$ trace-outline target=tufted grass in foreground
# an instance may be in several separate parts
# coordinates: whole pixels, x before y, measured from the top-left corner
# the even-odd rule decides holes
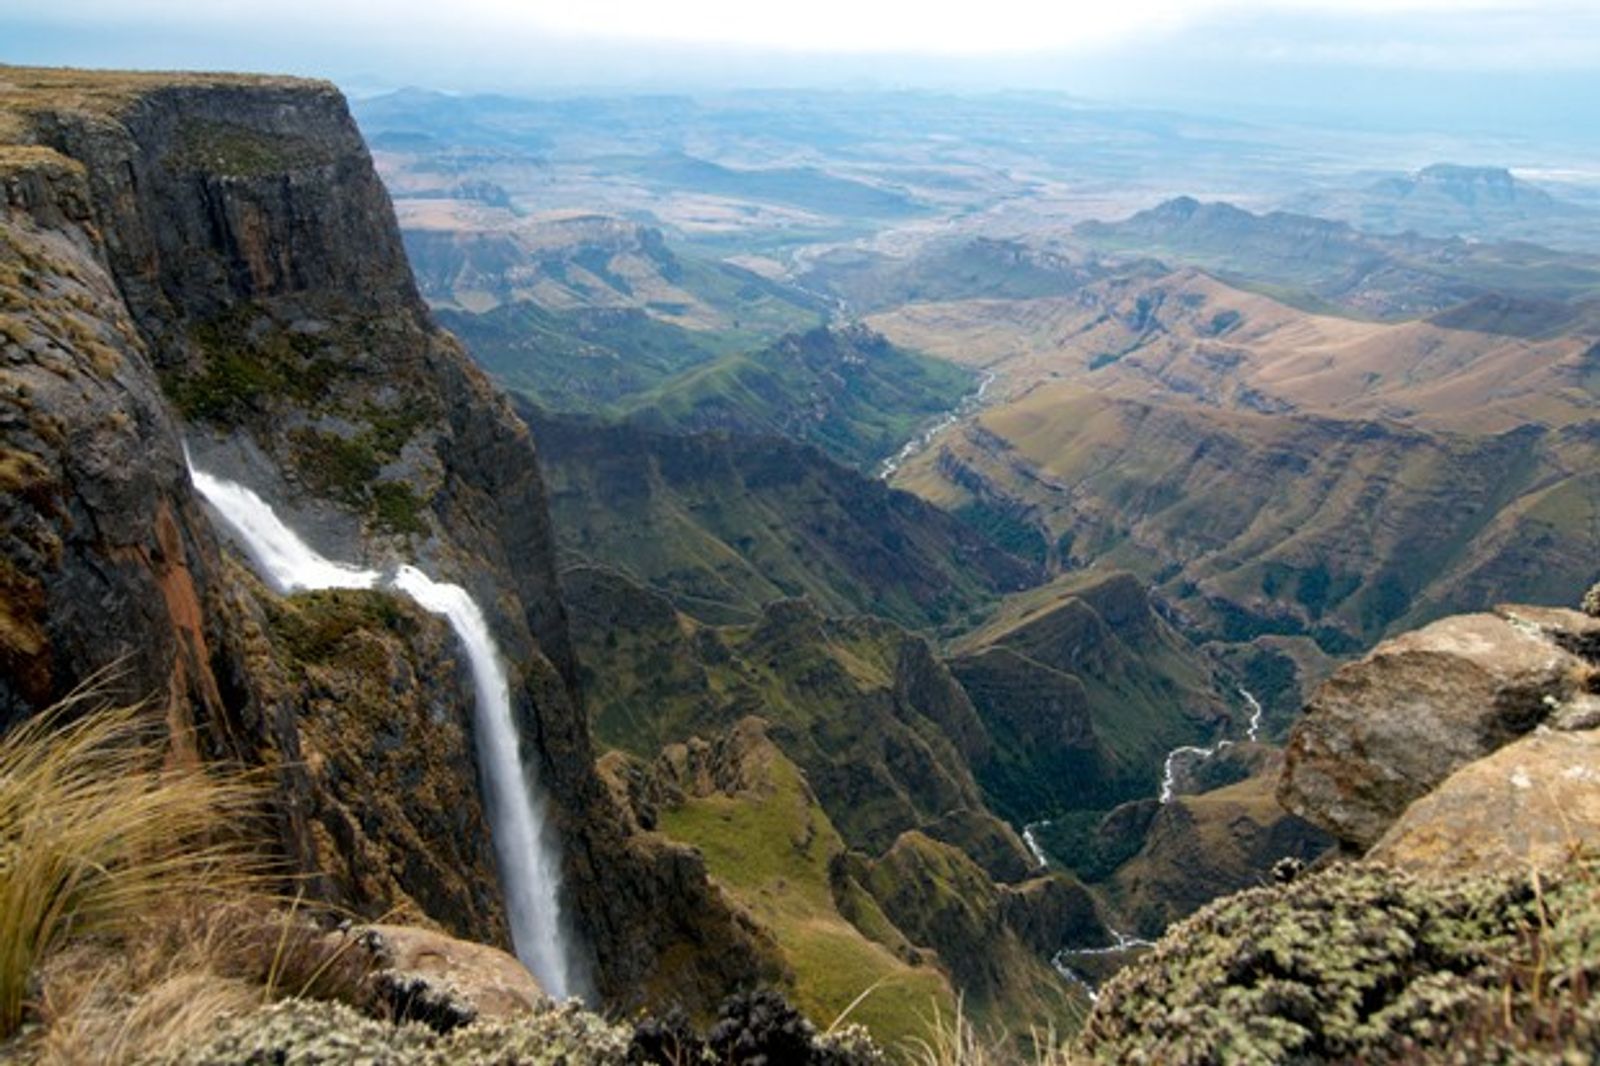
[[[43,963],[71,941],[134,933],[155,914],[181,901],[188,905],[242,895],[259,880],[261,865],[239,836],[239,826],[249,821],[259,796],[247,780],[170,762],[159,718],[145,706],[105,707],[90,693],[75,696],[15,727],[0,739],[0,1040],[13,1036],[21,1025]]]
[[[927,1037],[910,1040],[903,1046],[904,1058],[912,1066],[1070,1066],[1083,1061],[1075,1055],[1070,1041],[1064,1040],[1052,1031],[1030,1031],[1025,1039],[1001,1029],[981,1030],[967,1014],[964,1003],[958,1000],[954,1010],[948,1013],[941,1012],[935,1002],[933,1017],[927,1021]]]

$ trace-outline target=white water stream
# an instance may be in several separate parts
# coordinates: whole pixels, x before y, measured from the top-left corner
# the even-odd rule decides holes
[[[1209,747],[1181,746],[1169,752],[1164,762],[1159,801],[1164,806],[1175,797],[1177,760],[1190,755],[1197,761],[1204,760],[1233,745],[1234,740],[1222,739]],[[1238,691],[1252,711],[1246,730],[1245,741],[1254,743],[1258,738],[1264,709],[1252,693],[1242,688]]]
[[[414,566],[401,565],[390,575],[333,561],[316,552],[283,523],[261,497],[249,489],[193,468],[189,468],[194,484],[236,534],[263,577],[280,592],[337,588],[364,589],[386,586],[408,595],[425,610],[445,617],[464,648],[475,684],[474,734],[490,824],[515,951],[548,994],[560,1000],[581,993],[560,911],[560,868],[558,850],[534,782],[521,761],[505,667],[480,607],[461,586],[436,582]]]
[[[1071,967],[1070,962],[1082,959],[1121,953],[1140,948],[1154,948],[1154,942],[1124,933],[1107,924],[1106,929],[1113,939],[1113,943],[1107,947],[1062,949],[1051,958],[1051,965],[1061,977],[1084,988],[1091,1002],[1098,1001],[1098,990],[1092,982]]]
[[[1093,982],[1072,968],[1071,962],[1084,958],[1112,954],[1154,946],[1152,942],[1126,934],[1108,925],[1107,930],[1113,938],[1112,945],[1101,948],[1077,949],[1062,948],[1051,958],[1052,966],[1062,978],[1083,988],[1092,1002],[1098,999],[1098,992]],[[1224,739],[1209,747],[1182,746],[1169,752],[1165,759],[1159,801],[1163,804],[1170,803],[1175,791],[1176,760],[1189,754],[1203,760],[1232,745],[1235,741]],[[1038,839],[1038,830],[1049,825],[1051,820],[1041,820],[1024,825],[1021,836],[1025,844],[1039,866],[1047,866],[1050,860]],[[1240,687],[1239,693],[1250,709],[1250,717],[1245,730],[1245,742],[1258,741],[1263,714],[1262,706],[1252,693]]]
[[[987,391],[997,378],[994,372],[985,370],[977,390],[962,399],[959,404],[924,431],[905,444],[896,455],[883,461],[878,473],[878,479],[888,481],[907,460],[929,446],[945,430],[956,423],[959,419],[974,412],[983,406]]]

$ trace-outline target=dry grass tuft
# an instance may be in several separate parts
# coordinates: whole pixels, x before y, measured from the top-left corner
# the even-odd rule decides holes
[[[980,1029],[967,1014],[964,1002],[958,1000],[955,1011],[945,1015],[935,1002],[932,1016],[927,1022],[928,1037],[909,1040],[904,1058],[914,1066],[1057,1066],[1071,1066],[1080,1061],[1074,1054],[1070,1043],[1053,1032],[1030,1031],[1025,1039],[1003,1029]]]
[[[188,908],[242,896],[262,884],[263,867],[238,830],[251,822],[259,797],[254,785],[238,775],[219,775],[204,768],[171,765],[156,715],[139,706],[115,708],[100,705],[92,690],[73,697],[0,737],[0,1039],[13,1035],[22,1023],[31,990],[41,988],[41,967],[71,942],[146,935],[153,920],[180,902]],[[169,990],[174,1006],[187,992],[175,986]],[[152,1001],[150,1012],[170,1016],[172,1011]]]
[[[247,895],[237,899],[175,905],[155,911],[114,938],[102,936],[74,942],[48,959],[38,974],[39,995],[34,1010],[38,1023],[31,1054],[40,1066],[89,1062],[140,1061],[170,1057],[210,1037],[225,1016],[246,1014],[266,1003],[285,996],[363,1002],[369,957],[345,950],[354,940],[328,936],[296,908],[285,909],[267,898]]]

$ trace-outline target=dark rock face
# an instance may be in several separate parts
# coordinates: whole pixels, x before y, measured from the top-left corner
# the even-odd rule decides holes
[[[253,679],[270,700],[291,705],[306,788],[305,805],[321,896],[363,915],[391,911],[495,943],[509,943],[487,820],[479,800],[477,771],[471,737],[473,692],[454,636],[446,624],[402,597],[380,592],[324,591],[275,598],[239,567],[231,574],[259,609],[242,627]]]
[[[600,993],[615,999],[693,965],[730,987],[754,973],[747,941],[715,901],[696,857],[636,838],[596,777],[554,565],[554,545],[535,453],[525,427],[453,340],[433,326],[411,280],[390,205],[339,94],[330,85],[282,79],[3,70],[0,149],[0,285],[4,359],[0,396],[5,493],[0,575],[6,609],[0,640],[0,725],[33,712],[113,660],[124,692],[165,705],[176,742],[206,754],[279,766],[276,811],[284,849],[327,897],[373,913],[407,902],[461,935],[504,942],[474,778],[463,773],[472,713],[436,624],[401,633],[363,624],[346,634],[362,655],[334,668],[275,662],[284,647],[271,623],[300,609],[228,571],[185,474],[177,427],[181,418],[199,464],[264,491],[290,522],[331,555],[375,565],[415,560],[437,579],[461,582],[483,607],[510,668],[525,761],[537,768],[563,838],[570,906],[591,945]],[[417,786],[419,773],[449,813],[420,813],[364,794],[369,786]],[[334,705],[374,706],[383,677],[394,684],[395,721],[342,719]],[[414,762],[382,755],[398,734],[421,747]],[[716,945],[705,957],[684,961],[681,943]]]
[[[115,666],[111,695],[163,702],[175,726],[192,725],[197,714],[218,714],[224,705],[213,658],[229,654],[213,612],[218,551],[187,482],[175,428],[146,360],[146,350],[111,277],[90,214],[85,172],[61,156],[41,151],[4,174],[5,212],[0,218],[0,296],[3,361],[0,365],[0,477],[6,490],[0,498],[0,569],[5,621],[0,640],[0,729],[46,706],[99,672]]]
[[[1002,646],[951,659],[948,666],[970,697],[994,739],[995,756],[978,768],[980,778],[1013,818],[1024,819],[1063,800],[1091,800],[1103,780],[1105,755],[1094,733],[1087,689],[1077,677],[1038,663]]]

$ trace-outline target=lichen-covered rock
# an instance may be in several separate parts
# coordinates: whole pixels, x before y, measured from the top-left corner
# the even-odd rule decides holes
[[[1600,1050],[1600,1000],[1591,995],[1600,974],[1600,931],[1600,866],[1573,865],[1540,881],[1521,875],[1429,881],[1373,864],[1336,867],[1277,888],[1252,890],[1218,901],[1172,930],[1144,957],[1107,984],[1080,1037],[1091,1061],[1172,1066],[1338,1062],[1384,1063],[1587,1062]]]
[[[243,1016],[221,1020],[214,1036],[181,1054],[160,1062],[160,1066],[339,1066],[356,1063],[372,1066],[590,1066],[621,1066],[626,1056],[630,1033],[572,1004],[560,1007],[548,1005],[507,1020],[468,1024],[442,1034],[415,1022],[392,1023],[370,1019],[339,1003],[288,999]]]
[[[1567,704],[1586,696],[1593,667],[1580,652],[1594,643],[1600,622],[1574,611],[1504,606],[1495,613],[1451,617],[1385,642],[1362,660],[1344,667],[1318,689],[1289,739],[1277,796],[1286,808],[1361,850],[1372,846],[1407,807],[1458,769],[1532,730]]]
[[[1561,867],[1577,851],[1600,852],[1600,731],[1575,732],[1540,730],[1456,771],[1434,790],[1411,805],[1368,854],[1369,858],[1420,873],[1450,877],[1464,873]]]

